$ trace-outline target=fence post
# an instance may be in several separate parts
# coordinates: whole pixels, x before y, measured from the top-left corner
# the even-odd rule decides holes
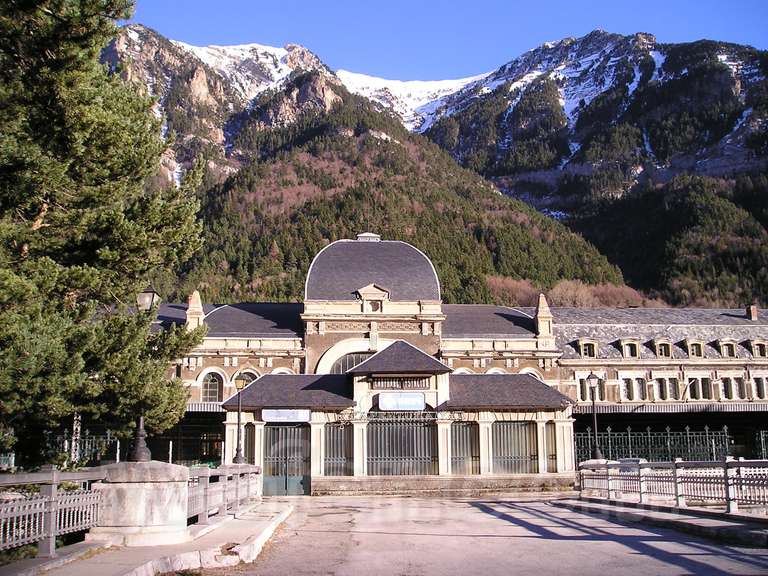
[[[685,507],[686,505],[685,498],[683,493],[681,480],[680,478],[678,464],[683,460],[680,458],[675,458],[672,464],[674,488],[675,504],[678,507]]]
[[[44,538],[38,542],[38,557],[54,557],[55,555],[58,503],[57,492],[59,477],[59,473],[54,465],[45,465],[40,470],[44,472],[50,472],[50,483],[40,485],[40,495],[46,498],[43,522]]]
[[[736,488],[733,478],[735,470],[730,467],[729,463],[734,461],[733,457],[729,456],[726,456],[724,462],[724,477],[726,501],[726,513],[734,513],[738,511],[738,506]]]
[[[221,485],[222,494],[222,498],[218,514],[220,518],[225,518],[227,513],[227,506],[228,490],[227,486],[228,482],[227,476],[227,472],[220,469],[219,474],[219,482]]]
[[[201,487],[202,497],[202,510],[198,517],[198,523],[207,525],[209,516],[208,515],[210,507],[210,496],[209,492],[210,484],[210,468],[207,467],[201,471],[198,481]]]
[[[610,500],[611,498],[611,488],[612,490],[611,482],[612,482],[609,465],[610,464],[606,463],[603,465],[605,466],[606,478],[607,495],[607,499]]]
[[[240,513],[241,493],[241,472],[238,468],[233,475],[235,483],[235,505],[233,511],[233,515],[236,516]]]
[[[638,479],[639,501],[642,504],[645,500],[645,473],[643,468],[642,463],[638,463]]]
[[[246,505],[250,504],[251,498],[251,473],[250,471],[246,473],[245,481],[246,479],[246,497],[245,499]]]

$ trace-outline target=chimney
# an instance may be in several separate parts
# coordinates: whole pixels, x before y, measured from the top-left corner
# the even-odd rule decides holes
[[[746,309],[746,315],[749,320],[755,322],[758,320],[758,308],[756,304],[751,304]]]
[[[188,304],[186,314],[186,326],[188,330],[192,330],[204,324],[204,313],[199,292],[196,290],[188,297],[187,304]]]

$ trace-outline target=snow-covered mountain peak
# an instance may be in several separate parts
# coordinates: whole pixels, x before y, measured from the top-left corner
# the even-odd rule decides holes
[[[439,105],[442,98],[457,91],[470,84],[484,78],[488,73],[460,79],[431,81],[411,81],[391,80],[343,70],[339,70],[335,73],[350,92],[366,97],[381,104],[394,112],[400,117],[407,128],[412,130],[417,129],[423,124],[425,117]]]
[[[227,46],[211,45],[202,47],[172,40],[175,46],[195,56],[208,66],[223,76],[242,97],[246,101],[250,101],[262,92],[280,84],[294,72],[327,69],[323,63],[312,52],[300,45],[289,44],[282,48],[253,43]]]

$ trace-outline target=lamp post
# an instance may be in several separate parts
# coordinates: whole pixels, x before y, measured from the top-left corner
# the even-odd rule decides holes
[[[601,380],[594,372],[590,372],[586,379],[587,384],[591,394],[593,423],[594,438],[592,450],[592,459],[596,460],[600,460],[604,459],[603,455],[600,449],[598,439],[596,405],[596,399],[597,393]]]
[[[237,432],[236,439],[237,446],[235,455],[233,459],[233,464],[242,464],[247,463],[242,452],[241,424],[242,404],[242,391],[250,382],[250,380],[243,372],[235,378],[235,386],[238,392]]]
[[[128,461],[133,462],[147,462],[151,461],[151,453],[146,443],[146,432],[144,428],[144,416],[139,416],[134,438],[134,443],[133,448],[129,456]]]

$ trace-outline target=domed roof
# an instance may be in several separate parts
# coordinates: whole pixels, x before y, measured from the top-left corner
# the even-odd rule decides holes
[[[389,292],[389,301],[440,301],[440,285],[434,266],[425,254],[410,244],[400,241],[382,241],[377,234],[365,233],[358,235],[357,240],[338,240],[323,248],[315,257],[309,269],[305,285],[305,300],[353,301],[357,299],[356,291],[373,284]]]

